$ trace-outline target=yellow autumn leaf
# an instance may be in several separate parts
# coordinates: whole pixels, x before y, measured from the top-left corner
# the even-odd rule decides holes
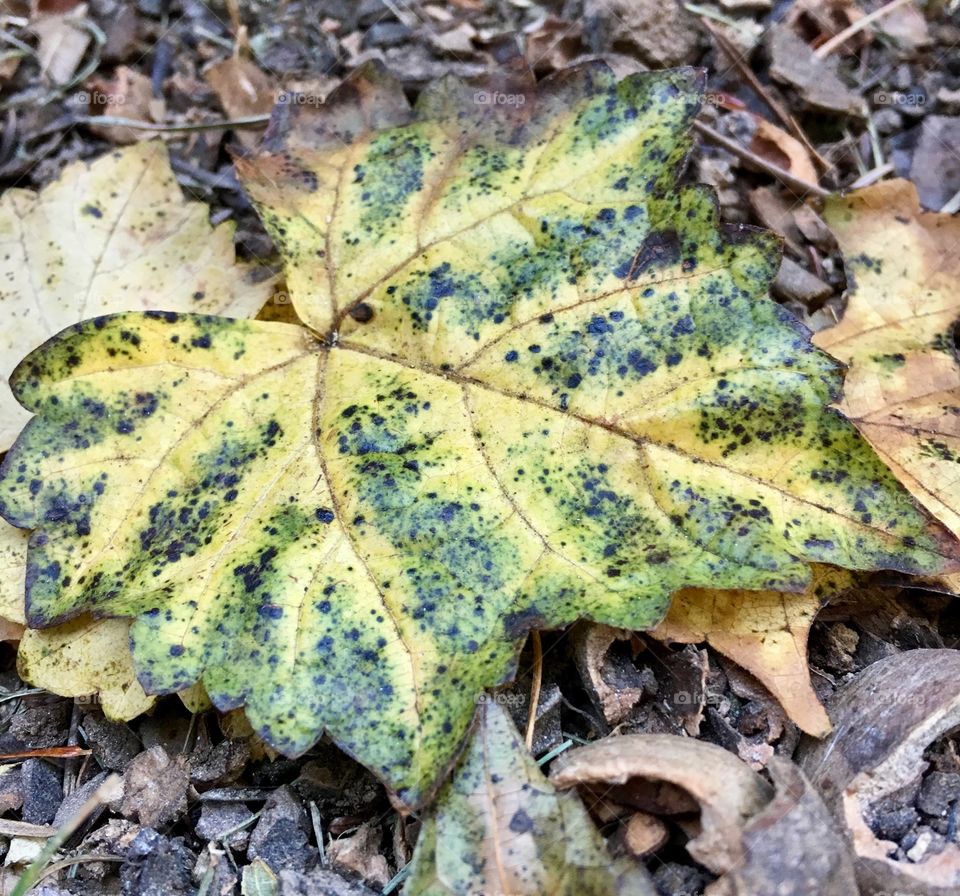
[[[587,618],[634,630],[659,623],[674,592],[686,587],[798,590],[810,581],[810,562],[929,573],[957,568],[958,541],[923,513],[848,422],[827,406],[840,392],[840,365],[810,345],[808,331],[766,295],[780,261],[777,240],[751,229],[721,227],[712,193],[676,182],[704,86],[690,70],[616,78],[593,65],[529,89],[523,111],[481,109],[466,85],[434,84],[392,127],[371,131],[400,88],[378,99],[354,79],[325,104],[313,147],[290,140],[239,166],[285,258],[287,283],[304,326],[169,312],[113,314],[72,326],[23,361],[13,381],[18,400],[37,413],[0,468],[0,513],[14,524],[36,528],[27,560],[28,621],[42,627],[84,612],[136,617],[131,632],[139,679],[150,693],[178,691],[202,679],[214,706],[244,708],[257,734],[288,755],[303,753],[326,731],[413,806],[437,788],[470,728],[479,692],[510,677],[526,632]]]
[[[66,168],[60,179],[38,192],[21,189],[8,189],[0,199],[0,450],[5,452],[29,416],[11,395],[7,379],[22,356],[68,325],[95,314],[140,307],[211,312],[240,317],[253,316],[271,295],[274,281],[249,264],[235,262],[232,224],[210,227],[206,205],[185,200],[175,180],[164,143],[155,140],[113,152],[92,163],[78,162]],[[68,696],[100,692],[106,710],[115,717],[131,718],[149,704],[135,678],[124,636],[128,623],[80,624],[28,635],[20,642],[20,668],[41,676],[30,682]],[[24,623],[24,579],[28,534],[0,521],[0,617],[12,623]],[[56,672],[53,658],[68,656],[70,675]],[[105,660],[111,651],[117,651],[120,663]],[[66,646],[71,638],[78,639],[72,650]]]
[[[62,696],[83,698],[95,695],[106,717],[121,720],[131,719],[150,709],[156,698],[146,694],[137,680],[129,647],[129,622],[124,619],[92,620],[84,615],[76,619],[45,630],[26,630],[18,657],[18,672],[24,680]]]
[[[24,624],[26,620],[24,609],[25,573],[27,558],[27,545],[29,533],[10,525],[6,521],[0,520],[0,617],[15,623]]]
[[[172,172],[164,143],[147,141],[111,153],[91,163],[77,162],[67,167],[59,179],[38,192],[18,188],[6,190],[0,200],[0,452],[7,450],[30,416],[11,395],[8,379],[16,364],[26,353],[71,324],[99,314],[140,308],[220,314],[236,317],[252,317],[270,296],[274,284],[252,265],[235,262],[232,222],[210,227],[206,205],[185,200]]]
[[[790,718],[804,731],[815,736],[822,736],[830,730],[830,721],[811,684],[807,658],[807,644],[810,628],[818,611],[826,600],[848,589],[854,580],[848,571],[814,565],[812,583],[801,593],[761,591],[685,589],[675,595],[665,620],[650,632],[650,636],[666,642],[689,643],[705,642],[755,676],[778,700]]]
[[[815,335],[815,342],[849,366],[840,409],[850,418],[910,492],[954,533],[960,534],[960,373],[956,328],[960,313],[960,217],[922,211],[914,185],[905,180],[891,180],[827,202],[823,215],[837,237],[849,275],[848,305],[840,323]],[[950,577],[954,587],[960,587],[960,577]]]

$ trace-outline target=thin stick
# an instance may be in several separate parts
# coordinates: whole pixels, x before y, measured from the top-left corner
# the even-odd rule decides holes
[[[960,190],[939,210],[943,214],[954,214],[958,211],[960,211]]]
[[[542,682],[543,658],[541,641],[539,632],[531,631],[531,640],[533,651],[533,658],[532,681],[525,741],[528,751],[532,751],[533,742]]]
[[[71,857],[67,857],[51,864],[38,876],[38,882],[64,869],[83,863],[109,862],[122,863],[127,860],[123,857],[107,854],[90,854],[86,855],[80,855]]]
[[[794,117],[769,91],[759,80],[742,55],[727,37],[701,13],[697,18],[716,40],[726,55],[732,60],[733,64],[753,90],[776,115],[780,120],[800,141],[825,172],[831,170],[834,166],[820,155],[810,142],[807,136]]]
[[[696,120],[693,127],[714,143],[726,149],[746,161],[765,171],[795,190],[825,198],[834,194],[818,185],[810,183],[774,165],[735,141],[722,134],[703,122]]]
[[[118,117],[106,116],[94,116],[75,118],[73,124],[125,127],[142,130],[158,132],[185,132],[224,129],[240,127],[260,127],[267,124],[270,119],[270,115],[256,115],[218,121],[187,124],[159,124]]]
[[[891,1],[869,14],[857,20],[813,51],[814,58],[823,59],[849,39],[857,34],[869,25],[898,8],[907,4],[912,0],[889,0]]]
[[[10,819],[0,819],[0,836],[11,837],[45,838],[51,836],[56,833],[56,828],[46,824],[41,825]]]

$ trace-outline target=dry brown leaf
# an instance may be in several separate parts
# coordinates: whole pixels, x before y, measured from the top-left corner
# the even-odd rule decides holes
[[[16,73],[22,58],[26,55],[25,52],[17,49],[10,49],[0,52],[0,87],[6,85],[13,77]]]
[[[83,24],[88,9],[86,4],[79,4],[64,12],[38,15],[31,23],[30,28],[38,37],[37,51],[43,77],[54,85],[66,85],[72,80],[92,40],[92,32]]]
[[[835,828],[828,809],[798,768],[790,760],[774,757],[769,763],[773,787],[726,750],[712,744],[672,735],[632,735],[607,738],[563,755],[555,761],[550,780],[561,788],[576,787],[590,800],[598,793],[645,810],[632,816],[621,832],[624,846],[638,855],[657,847],[659,819],[648,814],[669,812],[671,801],[682,813],[673,820],[691,836],[686,848],[692,857],[721,877],[705,889],[708,896],[757,896],[780,893],[796,896],[849,896],[857,891],[853,869],[846,842]],[[677,793],[692,799],[685,805]],[[691,810],[699,809],[699,819]]]
[[[277,84],[253,62],[238,55],[233,55],[218,62],[205,71],[204,78],[216,94],[229,119],[270,113],[277,97]],[[236,137],[244,146],[253,147],[260,141],[260,135],[256,132],[237,130]]]
[[[20,641],[25,631],[25,626],[21,624],[8,619],[0,618],[0,641],[9,642],[13,642]]]
[[[634,857],[643,857],[649,855],[659,849],[667,842],[669,835],[667,827],[658,817],[645,812],[635,812],[626,823],[623,834],[624,846]]]
[[[747,822],[743,832],[746,860],[706,890],[707,896],[758,896],[762,894],[789,894],[793,896],[851,896],[858,891],[850,851],[817,791],[793,762],[781,757],[772,757],[767,765],[775,790],[774,799]]]
[[[151,79],[137,70],[124,66],[119,66],[111,79],[96,79],[90,82],[90,89],[86,94],[91,116],[121,117],[147,123],[163,120],[164,100],[154,97]],[[94,123],[89,126],[93,132],[114,143],[121,144],[131,144],[152,136],[149,131],[127,127],[100,125]]]
[[[717,591],[688,588],[675,594],[667,617],[650,634],[658,640],[683,643],[706,642],[760,680],[779,701],[788,715],[801,729],[815,736],[821,736],[830,730],[830,722],[810,683],[806,652],[810,626],[824,600],[849,588],[853,578],[848,571],[815,565],[813,580],[805,592],[799,594],[768,591]]]
[[[526,61],[536,71],[555,71],[566,67],[584,50],[581,41],[583,29],[581,24],[560,19],[553,15],[549,15],[526,33]]]
[[[627,735],[607,738],[563,754],[553,764],[549,780],[560,789],[578,788],[588,793],[605,792],[610,799],[648,811],[651,807],[650,782],[668,783],[692,800],[692,804],[681,799],[676,806],[680,811],[700,808],[699,832],[687,843],[687,850],[692,857],[715,873],[725,873],[741,864],[745,858],[740,835],[748,820],[769,802],[774,792],[762,778],[729,752],[718,746],[689,738],[670,735]],[[656,809],[663,810],[663,793],[655,793]]]
[[[801,142],[787,132],[761,117],[755,116],[756,128],[749,147],[751,151],[780,168],[811,184],[817,184],[820,178],[806,148]]]
[[[608,653],[614,642],[630,640],[633,636],[629,631],[599,624],[582,624],[574,629],[572,637],[574,656],[581,678],[591,700],[609,725],[615,726],[623,722],[633,707],[642,699],[644,691],[639,678],[634,682],[623,682],[623,675],[617,675],[617,670],[608,667]],[[619,678],[612,684],[607,678]]]

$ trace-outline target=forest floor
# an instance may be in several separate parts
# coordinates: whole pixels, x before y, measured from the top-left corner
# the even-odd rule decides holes
[[[724,220],[770,228],[784,237],[785,259],[773,295],[816,331],[842,315],[847,277],[837,248],[816,213],[818,197],[896,176],[913,180],[925,209],[954,213],[960,210],[960,2],[896,3],[866,27],[855,24],[883,5],[873,0],[725,0],[683,5],[657,0],[522,0],[247,2],[184,0],[5,0],[0,3],[0,190],[45,187],[69,164],[158,133],[88,121],[100,114],[158,125],[185,194],[209,204],[213,222],[233,219],[239,256],[276,265],[275,250],[234,175],[228,146],[255,139],[263,127],[229,123],[270,112],[278,88],[321,97],[364,60],[379,59],[401,80],[409,97],[444,73],[473,78],[518,51],[540,77],[587,59],[605,58],[618,73],[685,65],[704,67],[709,77],[699,137],[686,177],[716,187]],[[46,895],[232,893],[254,858],[300,877],[281,892],[360,894],[399,891],[420,824],[397,814],[377,780],[326,741],[294,761],[274,755],[230,717],[190,712],[177,697],[163,697],[149,714],[126,723],[107,721],[96,703],[40,693],[17,677],[15,643],[0,646],[0,752],[13,754],[76,745],[91,752],[68,759],[14,761],[0,775],[0,859],[6,856],[6,890],[32,849],[13,822],[61,825],[109,770],[123,773],[141,795],[95,813],[63,845],[65,857],[35,891]],[[764,686],[707,643],[669,647],[640,635],[607,643],[588,662],[575,647],[587,636],[582,631],[545,634],[536,756],[611,734],[596,684],[638,695],[615,731],[680,733],[725,747],[761,770],[770,756],[794,757],[805,738]],[[809,632],[809,665],[814,689],[824,702],[883,658],[922,648],[955,650],[960,644],[960,604],[948,594],[880,577],[823,608]],[[954,732],[926,746],[927,771],[869,820],[874,834],[894,844],[897,859],[915,864],[957,842],[960,811],[960,745]],[[683,827],[667,820],[665,838],[639,854],[663,896],[699,895],[717,876],[690,856]],[[510,703],[523,730],[534,662],[528,644]],[[614,851],[630,851],[614,825],[604,829]],[[217,69],[218,63],[242,58],[243,69]]]

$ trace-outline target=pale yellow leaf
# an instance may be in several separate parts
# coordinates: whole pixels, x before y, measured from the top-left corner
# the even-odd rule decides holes
[[[250,264],[236,263],[231,222],[211,228],[204,204],[185,201],[174,177],[163,142],[148,141],[108,154],[90,164],[81,161],[66,168],[60,179],[39,192],[9,188],[0,199],[0,449],[6,450],[30,416],[13,398],[7,380],[17,363],[30,351],[67,326],[97,315],[129,309],[188,311],[239,317],[252,317],[271,295],[274,283]]]

